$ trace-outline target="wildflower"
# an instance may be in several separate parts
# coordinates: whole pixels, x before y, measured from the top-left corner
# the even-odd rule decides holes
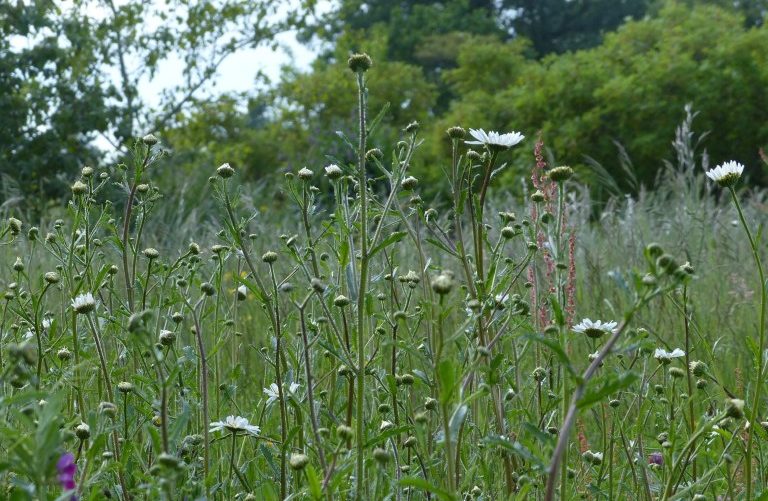
[[[728,161],[706,172],[705,175],[715,182],[721,187],[731,187],[736,184],[744,170],[744,165],[741,164],[735,161]]]
[[[685,352],[681,349],[677,348],[670,352],[660,348],[657,348],[654,353],[654,357],[659,363],[666,364],[670,363],[674,358],[679,358],[685,356]]]
[[[176,341],[176,336],[175,332],[168,330],[161,330],[158,337],[160,343],[164,346],[171,346]]]
[[[343,172],[339,166],[335,164],[330,164],[324,168],[327,177],[331,179],[336,179],[342,176]]]
[[[49,272],[45,273],[44,278],[45,282],[52,285],[57,283],[60,281],[60,277],[58,273],[54,272]]]
[[[233,433],[244,432],[255,436],[259,434],[260,430],[258,426],[249,424],[248,419],[243,417],[230,415],[223,421],[214,422],[210,423],[209,431],[212,432],[220,431],[226,429]]]
[[[279,389],[277,383],[271,383],[269,388],[264,388],[263,391],[268,397],[267,403],[265,404],[269,405],[273,402],[279,399]],[[300,385],[294,382],[290,384],[288,388],[288,392],[291,395],[295,395]]]
[[[500,150],[505,150],[509,149],[522,141],[525,136],[515,131],[503,134],[495,131],[486,132],[482,129],[469,129],[470,135],[476,140],[472,141],[465,141],[465,144],[484,145],[491,149]]]
[[[74,455],[70,452],[65,452],[59,459],[56,466],[58,474],[58,480],[62,488],[69,491],[76,489],[75,478],[77,468]]]
[[[337,433],[342,439],[347,440],[351,439],[353,435],[353,431],[351,427],[342,424],[337,427]]]
[[[237,289],[236,295],[238,300],[245,300],[247,296],[247,289],[245,285],[240,285]]]
[[[84,183],[78,180],[71,186],[71,190],[74,195],[82,195],[88,192],[88,186]]]
[[[22,229],[23,223],[18,219],[12,217],[8,219],[8,223],[10,231],[12,235],[18,235]]]
[[[453,281],[451,277],[444,273],[439,275],[432,280],[431,285],[433,291],[440,295],[444,295],[449,293],[453,286]]]
[[[75,428],[75,435],[81,440],[87,440],[90,436],[90,427],[86,423],[82,423]]]
[[[382,432],[390,429],[394,427],[394,425],[391,421],[385,420],[381,421],[380,430]]]
[[[690,371],[694,376],[699,377],[703,376],[707,371],[707,365],[703,362],[699,360],[694,360],[696,361],[691,361],[689,367]]]
[[[560,182],[564,181],[568,179],[573,176],[573,171],[571,167],[565,166],[560,166],[551,169],[548,173],[549,178],[555,182]]]
[[[650,465],[656,465],[660,466],[663,465],[663,455],[659,452],[654,452],[649,455],[648,461]]]
[[[380,448],[375,448],[373,452],[373,456],[376,461],[383,465],[387,463],[391,458],[391,454],[387,450]]]
[[[144,136],[143,135],[142,141],[145,145],[149,146],[153,146],[159,142],[158,138],[152,134],[148,134]]]
[[[744,400],[738,399],[726,399],[726,416],[736,419],[742,419],[744,416],[744,407],[745,403]]]
[[[334,305],[338,307],[342,308],[350,304],[350,299],[343,295],[338,295],[334,300]]]
[[[313,177],[313,172],[309,169],[305,167],[298,171],[298,177],[303,180],[306,180],[311,179],[312,175]]]
[[[364,53],[360,54],[353,54],[348,60],[348,65],[351,70],[355,73],[363,73],[367,71],[373,64],[372,60],[369,55]]]
[[[466,132],[462,127],[458,126],[453,126],[455,127],[450,127],[446,132],[448,136],[452,139],[462,139],[466,136]]]
[[[154,248],[147,248],[143,250],[143,253],[145,257],[151,260],[153,259],[157,259],[159,256],[159,251]]]
[[[290,467],[294,470],[302,470],[309,464],[310,460],[308,456],[304,454],[298,454],[294,453],[296,454],[292,454],[289,460]]]
[[[615,333],[618,324],[614,321],[604,322],[600,320],[593,321],[588,318],[584,319],[578,324],[573,327],[573,332],[582,333],[593,339],[599,338],[606,334],[610,334]]]
[[[415,188],[418,184],[418,179],[412,176],[409,176],[402,180],[401,185],[404,190],[411,190]]]
[[[231,167],[229,163],[225,163],[218,167],[216,171],[218,176],[224,179],[229,178],[233,176],[235,172],[233,168]]]
[[[86,314],[92,312],[96,307],[96,302],[93,296],[90,292],[88,292],[77,296],[73,301],[72,299],[72,306],[75,311],[80,314]]]

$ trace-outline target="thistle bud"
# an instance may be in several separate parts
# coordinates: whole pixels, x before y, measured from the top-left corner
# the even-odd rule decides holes
[[[75,435],[81,440],[85,440],[89,438],[91,434],[90,433],[90,428],[86,423],[82,423],[75,428]]]
[[[225,163],[217,168],[216,172],[218,176],[224,179],[228,179],[234,175],[235,171],[230,165],[229,163]]]
[[[370,69],[373,63],[371,57],[364,53],[359,53],[357,54],[353,54],[348,60],[348,65],[351,70],[355,73],[363,73]]]
[[[310,460],[308,456],[304,454],[299,454],[295,453],[290,456],[289,462],[290,466],[293,470],[300,471],[302,470],[309,464]]]
[[[459,126],[449,127],[446,132],[450,139],[463,139],[466,135],[466,130]]]

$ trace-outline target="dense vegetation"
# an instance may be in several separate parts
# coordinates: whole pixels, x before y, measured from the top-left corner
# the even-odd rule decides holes
[[[71,198],[62,218],[37,224],[7,213],[0,227],[0,283],[4,292],[0,320],[0,451],[0,485],[9,499],[285,499],[580,499],[757,499],[766,492],[765,317],[761,243],[753,222],[763,211],[764,192],[743,189],[743,166],[734,162],[713,169],[698,151],[690,111],[675,135],[677,161],[664,169],[660,191],[612,201],[593,225],[589,193],[570,167],[547,164],[542,139],[449,127],[450,152],[443,164],[450,191],[437,210],[420,197],[423,183],[409,171],[425,146],[418,123],[403,124],[396,148],[384,154],[378,147],[383,121],[367,114],[367,77],[378,71],[367,55],[356,54],[347,61],[357,88],[357,134],[336,136],[342,150],[356,160],[288,173],[281,189],[291,208],[281,212],[259,209],[261,193],[238,189],[240,173],[227,163],[210,167],[202,197],[215,199],[215,212],[191,214],[153,181],[168,159],[157,137],[145,135],[117,167],[103,170],[85,167],[71,183]],[[499,192],[499,173],[515,149],[533,165],[520,182],[530,188],[524,205]]]

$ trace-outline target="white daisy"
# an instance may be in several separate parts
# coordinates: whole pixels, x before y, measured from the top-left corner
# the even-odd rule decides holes
[[[518,132],[504,133],[504,134],[494,131],[486,132],[481,129],[469,129],[470,135],[476,140],[472,141],[465,141],[466,144],[484,145],[490,148],[500,150],[505,150],[510,148],[521,142],[526,137]]]
[[[96,306],[96,302],[93,295],[89,292],[77,296],[77,297],[72,300],[72,306],[74,310],[78,313],[82,314],[86,314],[94,310]]]
[[[661,363],[667,364],[671,362],[675,358],[685,357],[685,353],[682,349],[678,348],[674,349],[673,351],[669,352],[661,348],[657,348],[654,353],[654,358]]]
[[[263,393],[269,397],[266,403],[268,405],[272,404],[274,401],[279,400],[279,389],[277,383],[271,383],[269,388],[263,388]],[[294,395],[298,389],[300,385],[294,382],[289,385],[288,390],[289,396]]]
[[[225,429],[234,433],[243,432],[256,436],[260,433],[260,428],[257,426],[249,424],[249,420],[243,417],[230,415],[223,421],[214,422],[210,423],[209,431],[212,432],[220,431]]]
[[[729,187],[734,185],[739,179],[744,169],[745,166],[735,161],[728,161],[706,172],[705,175],[722,187]]]
[[[610,334],[615,333],[618,324],[614,321],[604,322],[600,320],[593,321],[588,318],[582,320],[579,324],[573,326],[572,330],[575,332],[584,334],[591,338],[599,338],[606,334]]]

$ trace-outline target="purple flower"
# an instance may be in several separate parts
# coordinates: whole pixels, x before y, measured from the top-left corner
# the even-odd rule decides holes
[[[663,465],[663,457],[661,453],[659,452],[654,452],[649,455],[649,456],[648,460],[650,464],[655,465],[659,465],[659,466]]]
[[[56,466],[58,473],[58,481],[65,490],[72,490],[76,488],[75,477],[77,468],[74,456],[70,451],[62,455],[59,459]]]

